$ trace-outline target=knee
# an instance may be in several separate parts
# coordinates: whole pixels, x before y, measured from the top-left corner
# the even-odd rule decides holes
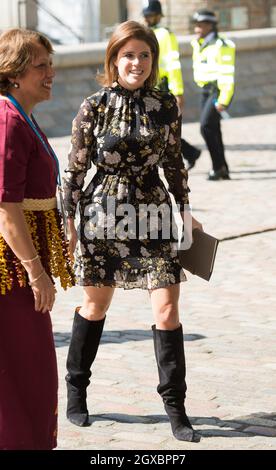
[[[167,303],[158,309],[157,316],[157,328],[161,329],[172,330],[173,330],[179,327],[179,322],[178,309],[176,305],[172,303]]]
[[[105,316],[110,304],[104,303],[96,303],[91,301],[86,301],[82,308],[81,309],[81,315],[85,317],[88,320],[93,321],[97,321],[102,320]]]

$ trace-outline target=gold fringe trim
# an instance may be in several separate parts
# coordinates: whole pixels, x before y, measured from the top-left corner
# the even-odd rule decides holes
[[[74,285],[74,275],[68,249],[68,243],[65,239],[60,215],[57,209],[40,211],[36,210],[24,210],[24,214],[29,228],[34,245],[44,267],[48,275],[60,279],[61,286],[65,289]],[[28,283],[27,273],[23,266],[2,237],[0,235],[0,294],[4,295],[16,285],[22,287],[26,287]]]
[[[43,199],[37,199],[27,198],[23,200],[22,205],[23,210],[34,211],[42,211],[40,210],[46,211],[57,208],[57,201],[56,197],[51,197],[53,198]]]

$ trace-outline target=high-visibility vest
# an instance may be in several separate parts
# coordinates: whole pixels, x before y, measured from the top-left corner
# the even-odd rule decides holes
[[[159,85],[162,89],[162,82],[167,81],[167,85],[168,89],[172,94],[176,96],[183,95],[184,91],[184,86],[182,76],[180,58],[178,43],[175,35],[166,28],[157,26],[152,28],[155,34],[158,41],[160,51],[159,54]]]
[[[235,54],[235,44],[229,39],[222,38],[221,36],[216,36],[205,46],[203,45],[204,39],[197,40],[197,38],[191,42],[193,49],[193,59],[194,79],[199,87],[203,87],[209,84],[214,84],[219,91],[218,102],[224,106],[228,106],[232,98],[234,91]]]

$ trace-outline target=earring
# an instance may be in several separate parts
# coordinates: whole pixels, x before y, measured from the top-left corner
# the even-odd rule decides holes
[[[14,88],[18,89],[19,88],[19,84],[16,82],[15,82],[12,84]]]

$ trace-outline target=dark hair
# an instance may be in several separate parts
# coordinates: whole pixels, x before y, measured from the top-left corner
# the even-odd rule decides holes
[[[105,59],[104,74],[97,77],[100,83],[105,86],[111,86],[113,82],[118,79],[118,70],[114,62],[115,62],[119,51],[130,39],[135,39],[143,41],[150,47],[153,57],[152,68],[151,73],[145,83],[145,87],[152,88],[157,84],[158,70],[159,48],[157,39],[153,31],[149,28],[135,21],[129,20],[119,25],[111,36],[107,47]]]
[[[9,78],[13,78],[25,72],[27,66],[31,63],[32,59],[36,56],[38,44],[44,46],[49,54],[53,54],[53,48],[51,43],[46,36],[38,32],[19,28],[15,28],[6,31],[0,35],[0,94],[6,94],[12,85],[9,80]]]

